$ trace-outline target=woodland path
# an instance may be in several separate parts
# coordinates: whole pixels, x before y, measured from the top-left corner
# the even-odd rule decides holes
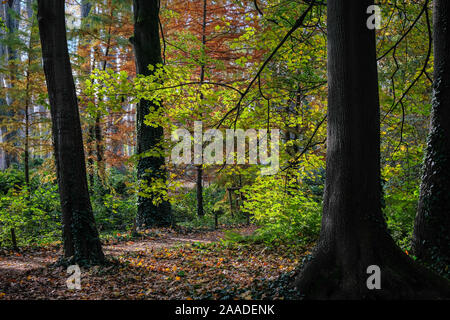
[[[57,247],[33,248],[23,249],[18,252],[0,251],[0,299],[205,299],[238,298],[245,299],[264,298],[268,283],[275,280],[281,275],[293,271],[302,255],[309,253],[309,248],[268,248],[263,245],[254,245],[224,244],[219,240],[225,237],[225,231],[183,232],[175,232],[171,230],[150,230],[140,239],[113,241],[104,244],[104,253],[116,263],[103,267],[94,267],[90,269],[82,269],[81,285],[83,290],[68,290],[66,283],[68,276],[65,269],[53,265],[61,255],[61,250]],[[233,231],[246,235],[254,233],[255,227],[241,227]]]

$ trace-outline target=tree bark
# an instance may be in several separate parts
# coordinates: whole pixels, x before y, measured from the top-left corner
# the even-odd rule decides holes
[[[94,189],[94,174],[95,170],[94,165],[94,160],[95,130],[95,125],[90,123],[89,122],[87,133],[87,165],[88,179],[90,191],[92,193]],[[85,20],[89,15],[92,8],[92,4],[90,0],[82,0],[80,6],[81,4],[80,16],[82,24],[85,28],[89,28],[90,26],[89,22]],[[84,45],[89,44],[90,41],[85,39],[80,39],[80,44]],[[89,69],[90,72],[94,69],[94,62],[91,62]]]
[[[203,0],[203,9],[202,32],[202,46],[203,56],[201,57],[200,80],[200,85],[202,86],[204,82],[205,78],[205,67],[206,51],[205,53],[206,47],[206,32],[207,4],[207,0]],[[197,214],[199,217],[203,217],[205,213],[204,214],[203,197],[203,168],[201,164],[197,166],[196,193],[197,191]],[[202,92],[200,95],[200,100],[204,99]]]
[[[197,206],[197,214],[199,217],[203,217],[204,215],[203,200],[203,170],[202,165],[199,165],[195,168],[197,168],[196,190]]]
[[[373,0],[329,0],[327,4],[328,18],[328,86],[329,84],[327,159],[323,215],[320,239],[310,260],[306,263],[296,281],[299,293],[307,299],[384,299],[435,298],[450,297],[450,287],[448,282],[415,263],[398,248],[388,232],[381,210],[380,175],[380,120],[375,40],[375,31],[367,29],[366,22],[369,16],[365,13],[369,5],[373,5]],[[381,289],[370,290],[367,285],[367,268],[373,264],[381,268]]]
[[[30,26],[30,34],[28,46],[28,54],[27,61],[26,78],[25,101],[25,122],[24,163],[25,182],[27,187],[30,188],[30,154],[31,156],[30,147],[30,128],[31,130],[30,115],[31,99],[30,95],[31,75],[31,65],[34,58],[32,54],[33,53],[34,35],[33,29],[35,22],[32,7],[31,0],[27,1],[27,11],[28,19],[31,21]]]
[[[155,67],[162,62],[160,38],[159,35],[159,0],[133,0],[134,12],[134,35],[130,40],[134,47],[136,66],[136,73],[148,76],[154,72],[148,69],[149,64]],[[137,225],[139,228],[157,226],[168,226],[172,225],[172,219],[170,203],[164,200],[155,204],[153,195],[139,196],[138,201]],[[137,133],[137,150],[138,154],[153,150],[164,140],[164,133],[162,127],[152,127],[148,126],[144,123],[145,117],[150,111],[151,108],[159,109],[159,106],[148,100],[141,100],[137,107],[137,117],[136,121]],[[137,169],[138,180],[149,186],[156,180],[166,181],[167,177],[167,173],[165,167],[165,158],[162,154],[161,156],[148,156],[140,158]]]
[[[104,258],[93,214],[88,191],[84,153],[81,128],[76,94],[67,45],[64,1],[54,0],[38,0],[38,19],[42,50],[43,62],[51,109],[52,131],[62,214],[64,255],[70,262],[81,264],[94,264],[103,262]]]
[[[10,36],[17,32],[19,25],[19,21],[9,11],[20,12],[20,2],[17,0],[10,0],[0,4],[1,14],[4,20]],[[7,76],[1,79],[7,88],[11,88],[12,83],[15,78],[15,73],[14,62],[17,58],[17,51],[14,46],[6,45],[2,45],[0,52],[5,56],[9,71]],[[3,137],[2,142],[9,144],[9,148],[17,144],[17,130],[10,128],[7,126],[2,126],[1,131]],[[13,164],[18,162],[17,154],[6,150],[3,152],[4,162],[2,165],[4,168],[8,168]],[[14,119],[16,113],[11,108],[10,110],[2,111],[2,115],[6,116],[10,120]],[[12,105],[11,97],[7,94],[5,97],[6,103],[8,106]]]
[[[90,0],[82,0],[81,3],[81,15],[82,19],[87,18],[91,10],[92,6],[92,4]]]
[[[29,166],[30,154],[29,142],[30,134],[30,111],[29,113],[30,105],[30,71],[32,56],[31,58],[32,46],[32,41],[33,33],[31,28],[30,32],[29,49],[27,66],[26,77],[26,81],[25,104],[25,127],[24,158],[24,166],[25,182],[27,187],[30,187],[30,164]]]
[[[431,264],[440,272],[449,272],[448,267],[450,263],[450,134],[450,30],[450,2],[446,0],[435,0],[434,6],[434,86],[432,104],[431,123],[423,169],[422,181],[418,209],[415,222],[413,241],[413,251],[418,258]]]
[[[106,166],[105,168],[104,149],[103,137],[101,121],[101,115],[98,111],[95,120],[94,130],[95,134],[96,152],[97,170],[97,174],[96,174],[99,180],[103,182],[105,178]]]

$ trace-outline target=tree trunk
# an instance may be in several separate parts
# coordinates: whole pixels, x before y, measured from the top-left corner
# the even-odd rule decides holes
[[[18,15],[20,11],[20,2],[17,0],[9,0],[0,4],[0,8],[2,9],[1,15],[5,21],[5,24],[8,30],[9,35],[16,33],[19,27],[19,22],[10,11],[15,11]],[[11,88],[11,84],[14,80],[15,76],[14,60],[17,60],[17,51],[15,47],[10,45],[2,45],[2,53],[6,58],[6,62],[8,66],[8,75],[2,79],[7,88]],[[10,128],[7,126],[2,126],[1,131],[3,135],[2,142],[8,144],[10,148],[17,144],[17,130]],[[4,158],[4,162],[3,167],[7,168],[18,161],[16,153],[5,150],[3,154]],[[15,118],[15,111],[11,109],[1,113],[11,121]],[[8,106],[12,105],[11,97],[7,94],[5,97],[6,103]]]
[[[138,74],[147,75],[151,75],[153,71],[148,70],[149,65],[155,66],[162,62],[161,53],[161,47],[159,35],[159,0],[134,0],[134,35],[130,40],[134,46],[136,66],[136,70]],[[172,219],[170,203],[164,200],[155,204],[153,195],[149,195],[145,197],[139,195],[138,202],[137,224],[139,228],[155,226],[168,226],[172,225]],[[137,107],[137,117],[136,121],[137,133],[137,152],[140,154],[153,149],[164,140],[164,133],[162,127],[152,127],[148,126],[144,123],[145,117],[150,111],[151,108],[158,109],[159,106],[147,100],[141,100]],[[138,163],[137,174],[138,180],[149,186],[156,180],[166,181],[167,177],[167,173],[165,167],[165,158],[162,154],[161,156],[148,156],[141,158]]]
[[[91,10],[92,6],[92,4],[90,0],[82,0],[81,3],[81,15],[82,19],[87,18]]]
[[[89,186],[91,194],[94,190],[95,184],[94,174],[95,172],[94,163],[94,159],[95,131],[95,126],[90,124],[88,125],[87,146],[87,151],[88,155],[87,160],[87,167]]]
[[[94,165],[94,159],[95,129],[95,125],[90,123],[89,122],[87,132],[87,169],[89,186],[91,194],[94,190],[94,174],[95,170]],[[82,0],[80,5],[82,10],[80,10],[81,16],[80,16],[82,24],[85,28],[89,28],[90,24],[86,20],[90,13],[92,8],[91,0]],[[80,45],[86,45],[91,41],[81,38],[80,39]],[[89,70],[91,72],[94,67],[94,62],[91,62]]]
[[[422,260],[432,264],[440,272],[449,272],[448,267],[450,263],[450,134],[450,33],[448,29],[450,22],[450,2],[446,0],[435,0],[434,5],[434,80],[434,86],[432,104],[431,124],[424,164],[420,196],[414,231],[413,244],[413,250],[416,256]]]
[[[38,17],[44,67],[51,109],[53,141],[62,213],[64,255],[71,263],[86,264],[102,263],[104,258],[93,214],[88,191],[84,153],[81,128],[75,88],[68,51],[66,34],[64,1],[54,0],[38,0]]]
[[[206,52],[205,54],[206,46],[206,29],[207,7],[207,0],[203,0],[203,10],[202,33],[202,51],[203,53],[201,58],[200,79],[200,85],[203,85],[205,78],[205,68]],[[197,178],[196,182],[197,202],[197,214],[200,218],[204,216],[203,195],[203,169],[201,164],[197,166]],[[200,100],[204,99],[202,92],[200,95]]]
[[[106,176],[105,148],[105,142],[102,126],[102,113],[99,111],[97,111],[94,128],[96,145],[97,175],[99,181],[103,182]],[[111,47],[112,33],[112,27],[111,22],[108,29],[106,46],[104,55],[104,59],[101,63],[103,72],[107,67],[111,67],[108,63],[108,58]],[[113,9],[111,6],[109,14],[112,22],[114,20],[113,13]]]
[[[198,165],[197,168],[197,174],[196,187],[197,207],[197,214],[200,218],[204,216],[203,199],[203,170],[202,165]]]
[[[0,148],[0,170],[4,170],[7,169],[6,163],[6,159],[7,153],[5,148]],[[6,4],[0,1],[0,18],[4,23],[6,19],[5,14],[5,8]],[[7,127],[2,124],[0,127],[0,140],[3,144],[5,142],[4,135],[7,131]],[[0,42],[0,59],[6,56],[6,46]],[[5,86],[5,75],[0,72],[0,87],[2,90]],[[0,97],[0,105],[6,105],[6,97]],[[2,107],[0,111],[0,115],[2,118],[6,115]],[[2,38],[2,32],[0,32],[0,38]],[[1,60],[0,63],[4,63]]]
[[[96,116],[94,129],[95,135],[96,154],[97,168],[97,176],[99,179],[99,181],[103,181],[105,178],[105,173],[106,167],[105,169],[104,151],[103,136],[102,131],[101,120],[101,116],[99,112],[97,112],[97,116]]]
[[[297,287],[301,295],[308,299],[389,299],[450,297],[450,287],[448,282],[415,263],[398,248],[388,232],[381,210],[380,175],[380,122],[375,37],[374,30],[369,30],[366,25],[368,6],[373,5],[373,0],[329,0],[327,4],[328,18],[328,77],[329,83],[327,161],[322,228],[319,242],[311,258],[306,264],[297,279]],[[377,265],[381,271],[381,289],[368,289],[368,266]]]
[[[35,21],[33,15],[33,9],[29,10],[31,6],[31,4],[28,0],[27,5],[27,9],[28,17],[31,21],[30,28],[30,35],[28,47],[27,67],[26,72],[26,80],[25,103],[25,127],[24,160],[24,164],[25,182],[27,187],[30,187],[30,130],[31,126],[30,121],[30,114],[31,98],[30,100],[31,65],[33,58],[32,54],[34,39],[33,29]]]
[[[26,86],[25,109],[25,132],[24,155],[24,166],[25,182],[27,187],[30,187],[30,172],[29,174],[30,168],[29,164],[30,156],[29,143],[30,119],[29,114],[30,100],[29,96],[30,74],[30,63],[31,59],[29,56],[28,61],[28,68],[26,78]]]

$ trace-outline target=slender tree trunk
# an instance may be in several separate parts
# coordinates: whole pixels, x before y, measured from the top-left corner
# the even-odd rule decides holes
[[[326,177],[322,226],[320,239],[311,259],[304,267],[297,279],[297,284],[300,294],[310,299],[385,299],[450,297],[450,287],[448,282],[417,264],[399,249],[389,234],[381,212],[380,173],[380,120],[375,39],[375,32],[366,27],[368,5],[373,5],[373,0],[329,0],[327,4],[328,30],[328,73],[329,85],[327,158]],[[369,289],[367,282],[369,277],[368,268],[375,265],[381,269],[381,289]]]
[[[94,130],[95,134],[95,139],[96,145],[97,175],[102,182],[105,177],[106,173],[105,152],[105,142],[102,126],[102,115],[99,110],[96,115]],[[107,59],[110,53],[112,36],[112,22],[111,22],[108,29],[106,46],[104,56],[105,58],[102,62],[102,70],[105,71],[107,67],[111,67]],[[111,21],[113,20],[113,8],[111,7],[109,12]]]
[[[13,46],[7,46],[7,51],[9,74],[9,87],[12,88],[12,84],[16,78],[15,70],[16,72],[15,64],[16,64],[15,60],[18,58],[17,49]],[[10,34],[13,34],[17,32],[19,28],[19,22],[14,15],[8,13],[7,16],[6,25]],[[13,129],[9,129],[5,139],[13,145],[17,147],[17,138],[18,134],[17,130]],[[16,13],[20,15],[20,1],[16,0],[8,0],[7,2],[8,10],[11,10]],[[11,154],[7,154],[6,161],[8,167],[15,163],[18,163],[18,158],[16,153],[12,152]],[[8,115],[12,120],[16,115],[15,110],[10,110]],[[9,106],[13,103],[12,98],[7,96],[7,102]]]
[[[202,165],[198,165],[197,168],[197,174],[196,187],[197,207],[197,214],[200,218],[204,216],[203,199],[203,170]]]
[[[93,126],[89,126],[88,131],[88,136],[87,140],[88,144],[88,157],[87,161],[88,173],[88,178],[90,190],[90,192],[94,192],[94,185],[95,181],[94,176],[94,158],[93,160],[94,154],[94,145],[93,147],[95,133],[93,132],[94,128]]]
[[[54,0],[38,0],[38,17],[44,67],[51,109],[53,139],[62,214],[64,251],[64,256],[73,262],[80,264],[90,264],[104,262],[104,257],[91,206],[88,190],[82,135],[76,94],[67,45],[65,22],[65,9],[64,1]]]
[[[94,131],[96,150],[97,172],[97,176],[102,182],[105,177],[105,170],[104,151],[103,136],[101,122],[101,116],[99,112],[97,112],[97,115],[95,121]]]
[[[30,157],[30,103],[31,105],[30,96],[30,81],[31,65],[33,57],[32,55],[33,45],[33,30],[34,24],[33,11],[27,10],[28,14],[28,18],[31,20],[30,29],[30,35],[28,49],[28,53],[26,75],[26,81],[25,104],[25,132],[24,155],[24,164],[25,182],[28,187],[30,186],[30,163],[29,165]],[[27,9],[29,9],[31,3],[27,2]]]
[[[161,47],[159,33],[159,0],[134,0],[134,35],[130,40],[134,46],[137,74],[150,75],[154,72],[149,70],[148,65],[155,66],[162,63],[161,52]],[[158,204],[154,203],[155,198],[151,195],[144,197],[139,195],[138,202],[137,224],[139,228],[155,226],[170,226],[172,223],[172,219],[170,203],[164,200]],[[151,108],[158,109],[159,106],[147,100],[141,100],[137,107],[137,117],[136,121],[137,133],[137,152],[140,154],[153,149],[159,145],[164,139],[163,127],[152,127],[148,126],[144,123],[145,117],[150,111]],[[149,186],[156,180],[161,180],[165,182],[167,178],[167,173],[165,167],[165,156],[149,156],[141,158],[138,163],[137,174],[139,181]]]
[[[413,250],[416,256],[424,261],[433,264],[439,272],[446,272],[450,274],[448,267],[450,263],[450,140],[450,15],[450,0],[435,0],[434,5],[434,83],[430,131],[424,164],[419,204],[415,224],[413,243]]]
[[[27,72],[27,76],[25,108],[25,133],[24,154],[24,164],[25,182],[28,187],[30,186],[30,175],[29,170],[30,172],[29,165],[30,154],[29,147],[29,131],[30,127],[29,112],[29,80],[30,82],[29,75],[29,69]]]
[[[90,123],[89,123],[88,127],[87,140],[87,146],[88,144],[87,151],[88,152],[87,159],[87,164],[88,180],[91,194],[93,192],[94,184],[94,174],[95,170],[94,165],[94,158],[95,154],[94,150],[95,138],[95,125]],[[81,0],[81,19],[83,24],[85,28],[89,28],[90,24],[86,23],[86,19],[89,15],[92,8],[92,4],[90,0]],[[84,39],[80,39],[80,44],[85,45],[89,44],[89,40]],[[94,67],[95,61],[91,61],[90,66],[90,72]]]
[[[231,217],[234,218],[234,209],[233,205],[232,190],[233,189],[229,188],[227,189],[228,197],[228,198],[230,210]]]
[[[20,13],[20,2],[17,0],[10,0],[8,1],[4,1],[0,4],[2,11],[2,16],[5,20],[5,24],[10,35],[14,34],[18,30],[19,22],[11,12]],[[17,49],[10,45],[4,45],[2,49],[4,56],[5,56],[9,71],[6,77],[3,78],[4,83],[7,88],[11,88],[13,82],[15,78],[15,71],[14,62],[17,58]],[[17,130],[11,128],[3,125],[1,130],[3,135],[2,141],[12,147],[17,144]],[[8,150],[4,150],[4,167],[7,168],[13,164],[18,163],[17,154]],[[14,110],[11,109],[6,111],[3,115],[10,119],[7,121],[13,121],[15,114]],[[5,97],[6,104],[10,106],[12,103],[11,96],[7,94]]]
[[[6,150],[3,148],[1,148],[0,153],[0,170],[4,170],[7,168],[6,163]],[[5,13],[6,15],[5,8],[6,4],[0,1],[0,17],[4,23],[6,19]],[[0,127],[0,140],[3,144],[5,141],[4,135],[7,131],[6,126],[2,124]],[[3,60],[6,55],[6,46],[0,42],[0,59]],[[6,88],[5,81],[5,75],[0,73],[0,88]],[[6,97],[0,97],[0,105],[6,105]],[[4,111],[5,110],[1,110],[0,115],[2,118],[6,115]],[[4,36],[0,31],[0,39]],[[1,60],[0,63],[4,63]]]
[[[206,47],[206,32],[207,4],[207,0],[203,0],[203,10],[202,33],[202,50],[203,54],[201,58],[200,79],[200,85],[204,84],[205,78],[205,67],[206,51],[205,53]],[[203,197],[203,168],[201,164],[197,166],[197,178],[196,182],[197,202],[197,215],[200,217],[204,216]],[[200,95],[200,100],[204,99],[202,92]]]
[[[34,13],[33,8],[33,4],[34,0],[26,0],[26,7],[27,15],[28,19],[33,20]]]
[[[92,5],[91,0],[82,0],[81,3],[81,14],[82,18],[84,18],[88,17],[89,14],[92,7]]]

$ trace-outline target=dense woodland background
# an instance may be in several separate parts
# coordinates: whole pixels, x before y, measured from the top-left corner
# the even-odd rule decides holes
[[[450,111],[450,32],[450,4],[445,0],[380,0],[381,29],[369,30],[366,24],[373,1],[229,0],[81,0],[55,1],[12,0],[0,2],[0,243],[5,259],[28,250],[54,250],[62,265],[75,263],[88,266],[106,262],[103,246],[153,239],[172,233],[213,235],[211,243],[193,242],[200,248],[184,248],[193,261],[202,261],[208,254],[231,263],[245,252],[253,258],[254,247],[271,253],[257,257],[257,279],[273,278],[276,284],[260,285],[244,281],[246,288],[226,289],[219,278],[212,295],[189,292],[179,296],[158,292],[154,297],[147,289],[124,296],[114,290],[100,297],[199,298],[298,298],[297,294],[312,298],[449,298],[450,224],[449,203]],[[275,176],[260,175],[260,165],[175,165],[170,161],[171,133],[179,127],[192,131],[195,121],[203,121],[203,128],[281,129],[280,170]],[[208,278],[193,269],[181,272],[179,263],[167,256],[166,266],[138,259],[125,248],[117,263],[145,264],[147,272],[170,273],[170,284],[192,276]],[[375,264],[386,270],[381,294],[366,289],[367,266]],[[16,292],[6,285],[0,285],[0,298]],[[289,288],[273,293],[273,287]],[[91,288],[86,297],[96,297]],[[275,273],[264,268],[275,265]]]

